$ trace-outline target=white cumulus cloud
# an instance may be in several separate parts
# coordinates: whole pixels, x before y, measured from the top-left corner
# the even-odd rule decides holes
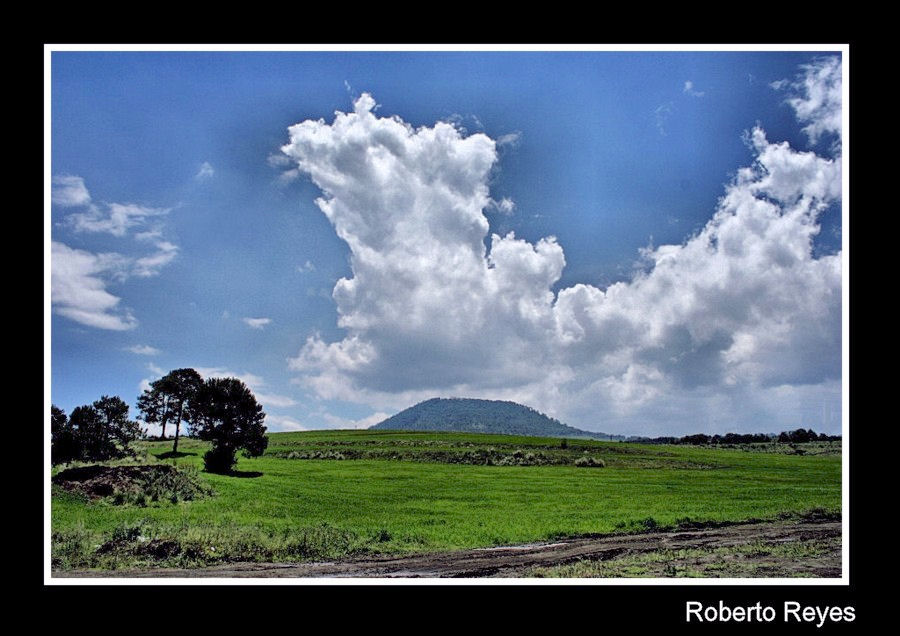
[[[563,247],[551,236],[532,243],[510,234],[490,236],[485,212],[492,204],[487,181],[497,157],[497,144],[483,133],[467,136],[448,122],[416,128],[396,117],[376,117],[373,97],[363,93],[350,113],[336,113],[333,123],[307,120],[289,128],[290,140],[281,150],[323,191],[316,203],[349,247],[353,277],[340,279],[332,292],[345,338],[328,343],[315,333],[289,362],[298,382],[324,398],[353,400],[383,409],[407,406],[413,401],[438,394],[516,400],[596,430],[608,422],[667,414],[676,424],[742,413],[734,406],[756,404],[763,410],[777,403],[757,400],[767,392],[789,402],[807,385],[832,387],[840,380],[841,298],[841,254],[813,257],[818,213],[840,198],[841,162],[768,141],[761,127],[747,134],[757,161],[737,173],[705,228],[679,245],[664,245],[641,252],[646,267],[632,278],[604,289],[580,283],[553,293],[566,263]],[[785,385],[795,392],[770,393]]]
[[[822,135],[828,133],[839,134],[842,126],[842,75],[841,58],[836,56],[821,57],[801,67],[801,71],[793,81],[780,80],[771,84],[777,90],[789,88],[795,93],[785,101],[795,110],[798,121],[807,125],[803,129],[812,144],[816,144]]]

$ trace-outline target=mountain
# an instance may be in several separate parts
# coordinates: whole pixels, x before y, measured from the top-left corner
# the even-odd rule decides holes
[[[529,407],[514,402],[463,398],[432,398],[411,407],[371,427],[375,430],[447,431],[504,434],[549,437],[586,438],[609,440],[619,440],[625,437],[585,431],[568,426]]]

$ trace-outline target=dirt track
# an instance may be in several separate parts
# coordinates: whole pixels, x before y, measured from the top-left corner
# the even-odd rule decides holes
[[[372,557],[364,559],[322,563],[233,563],[198,569],[165,568],[141,570],[92,571],[61,571],[52,573],[54,577],[178,577],[264,578],[285,577],[298,578],[325,577],[518,577],[531,568],[562,565],[582,560],[603,561],[660,550],[704,549],[711,550],[762,543],[770,545],[815,541],[832,541],[837,547],[826,554],[807,559],[784,559],[767,569],[765,576],[776,577],[801,575],[828,578],[841,577],[841,556],[839,544],[841,525],[840,521],[779,522],[747,524],[673,532],[656,532],[571,539],[550,543],[425,554],[401,557]]]

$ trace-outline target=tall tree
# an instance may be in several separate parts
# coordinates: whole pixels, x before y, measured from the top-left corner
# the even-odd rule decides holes
[[[172,453],[177,452],[180,435],[180,428],[182,420],[194,418],[191,404],[204,381],[197,371],[191,368],[184,368],[171,371],[163,377],[151,383],[151,387],[145,391],[138,399],[138,407],[142,413],[146,422],[151,423],[160,423],[162,430],[162,438],[165,438],[165,427],[170,418],[173,419],[176,428]]]
[[[106,434],[117,446],[121,448],[123,453],[134,453],[129,445],[140,437],[141,431],[138,422],[128,419],[129,406],[118,396],[109,397],[104,395],[92,405],[98,414],[101,427],[105,430]]]
[[[265,434],[266,428],[263,424],[265,417],[262,407],[245,384],[236,378],[210,378],[205,381],[196,396],[193,407],[195,416],[194,432],[202,439],[212,441],[212,449],[205,454],[204,459],[207,472],[230,473],[236,463],[236,451],[241,449],[246,457],[261,456],[268,444],[268,438]]]
[[[137,406],[143,420],[149,424],[160,425],[162,430],[160,438],[165,439],[165,429],[169,416],[169,396],[161,391],[157,380],[137,398]]]
[[[173,410],[176,429],[173,447],[173,453],[177,452],[180,433],[180,425],[187,415],[189,419],[194,420],[194,410],[191,406],[203,384],[203,379],[197,371],[191,368],[173,370],[162,379],[165,389],[174,405]]]

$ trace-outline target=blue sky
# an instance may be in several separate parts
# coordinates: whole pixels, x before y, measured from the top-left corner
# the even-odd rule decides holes
[[[51,58],[51,207],[51,400],[67,411],[108,393],[133,404],[145,385],[174,367],[194,367],[205,375],[234,375],[245,380],[266,408],[269,430],[364,427],[430,396],[514,399],[584,429],[631,434],[782,430],[802,426],[838,433],[841,413],[841,181],[840,116],[839,52],[102,52],[54,51]]]

